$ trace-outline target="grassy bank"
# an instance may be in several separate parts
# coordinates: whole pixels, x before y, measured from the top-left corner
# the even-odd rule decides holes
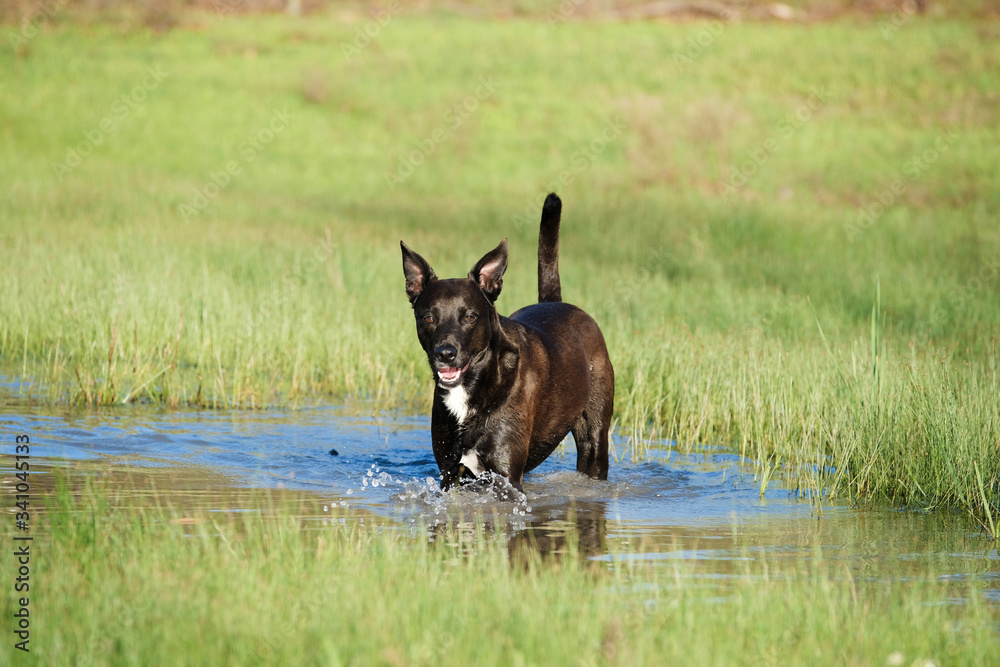
[[[23,43],[0,50],[4,95],[0,103],[0,251],[9,270],[0,298],[0,363],[8,375],[24,377],[27,400],[94,405],[152,402],[169,406],[267,407],[318,395],[425,409],[431,390],[402,287],[397,241],[402,237],[443,275],[461,275],[504,235],[510,237],[512,261],[499,305],[506,313],[533,299],[537,207],[547,190],[558,190],[565,203],[561,267],[566,298],[593,312],[605,331],[618,374],[617,420],[627,433],[733,446],[759,461],[762,484],[773,471],[787,471],[796,486],[926,507],[956,505],[990,527],[1000,498],[1000,408],[997,397],[1000,173],[998,24],[911,20],[887,37],[875,24],[725,24],[713,33],[706,24],[486,22],[457,18],[395,16],[369,40],[358,37],[366,19],[202,16],[166,34],[96,25],[84,28],[52,21]]]
[[[140,504],[120,482],[52,492],[44,520],[36,514],[31,597],[31,652],[39,662],[103,665],[146,664],[603,664],[662,664],[675,661],[702,664],[870,664],[902,659],[901,664],[987,664],[996,651],[995,610],[983,601],[975,580],[958,584],[934,569],[934,561],[884,563],[856,577],[839,559],[825,559],[818,541],[812,559],[792,563],[753,556],[734,563],[732,582],[714,598],[707,598],[698,560],[655,564],[625,559],[597,562],[569,556],[557,561],[511,560],[505,540],[474,529],[440,534],[435,542],[408,537],[405,530],[361,525],[355,516],[341,522],[335,510],[323,524],[300,517],[316,513],[315,501],[262,494],[240,500],[241,513],[212,512],[170,505],[179,497],[142,490]],[[3,595],[3,614],[12,618],[14,599]],[[8,640],[0,655],[10,660],[14,650]],[[940,603],[966,597],[962,604]]]

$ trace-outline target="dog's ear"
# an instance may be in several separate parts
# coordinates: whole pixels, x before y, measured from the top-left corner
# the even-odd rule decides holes
[[[406,280],[406,293],[412,305],[430,282],[438,279],[433,270],[427,262],[418,254],[412,251],[405,243],[401,241],[402,259],[404,275]]]
[[[502,278],[507,268],[508,256],[508,246],[507,239],[504,239],[496,248],[488,253],[473,267],[468,276],[472,280],[477,283],[489,300],[494,303],[499,296],[502,288]]]

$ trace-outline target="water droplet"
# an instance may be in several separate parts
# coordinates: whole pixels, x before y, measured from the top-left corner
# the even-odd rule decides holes
[[[349,495],[353,494],[353,489],[348,489],[346,492],[347,495]]]
[[[329,511],[328,508],[328,506],[324,505],[323,510],[325,512]]]

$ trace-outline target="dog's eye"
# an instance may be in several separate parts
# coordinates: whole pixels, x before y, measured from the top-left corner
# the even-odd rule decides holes
[[[477,318],[478,317],[474,314],[470,313],[465,315],[463,319],[465,323],[470,324],[476,322]]]
[[[426,324],[433,324],[435,320],[433,315],[431,314],[428,314],[424,315],[423,320]]]

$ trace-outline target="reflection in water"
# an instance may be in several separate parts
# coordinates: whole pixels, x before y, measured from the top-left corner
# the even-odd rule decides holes
[[[535,514],[525,527],[515,532],[509,543],[509,552],[513,558],[523,558],[526,552],[546,557],[576,555],[584,558],[607,553],[606,545],[607,529],[606,513],[607,507],[605,501],[580,501],[551,509],[543,515]]]
[[[544,559],[567,557],[588,558],[606,553],[607,520],[605,501],[571,501],[540,507],[535,505],[530,512],[515,512],[509,503],[497,503],[471,510],[463,509],[456,502],[447,511],[436,514],[437,520],[425,527],[430,540],[448,544],[462,551],[471,551],[484,536],[507,540],[509,553],[513,561],[529,561],[539,556]],[[440,498],[438,502],[451,503],[449,498]]]

